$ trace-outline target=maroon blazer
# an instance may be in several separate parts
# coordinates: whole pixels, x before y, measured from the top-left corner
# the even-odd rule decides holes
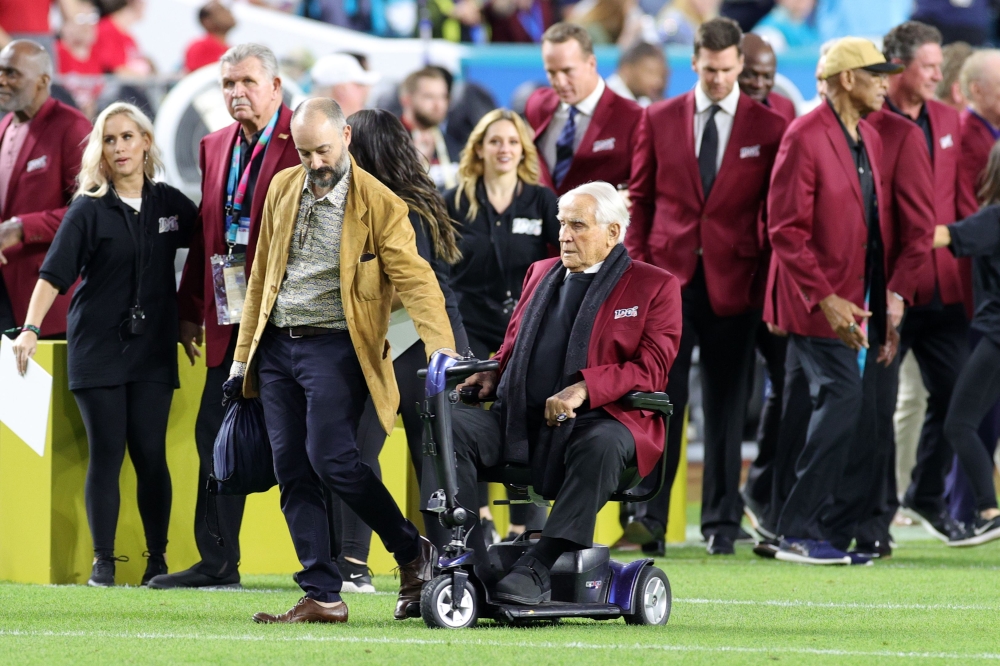
[[[50,97],[40,108],[29,124],[27,136],[15,164],[4,207],[0,214],[3,221],[18,216],[23,224],[23,242],[3,251],[8,263],[1,268],[16,322],[24,323],[31,296],[39,276],[39,270],[76,188],[76,178],[80,169],[84,147],[91,130],[91,124],[79,111]],[[42,336],[66,333],[66,317],[73,289],[58,297],[42,322]],[[12,112],[0,120],[0,137],[4,134],[13,120]]]
[[[635,441],[639,473],[644,476],[651,472],[663,453],[665,433],[662,420],[644,411],[625,411],[616,402],[629,391],[662,391],[666,389],[669,370],[676,356],[681,337],[682,315],[679,281],[665,270],[634,260],[598,310],[588,349],[587,366],[582,372],[588,391],[590,408],[604,408],[610,415],[628,428]],[[526,275],[521,298],[512,315],[501,347],[494,357],[500,364],[500,374],[504,371],[515,342],[524,310],[539,282],[559,259],[551,258],[536,262],[530,266]]]
[[[908,304],[914,305],[919,283],[929,283],[933,296],[934,274],[926,269],[931,256],[936,218],[934,187],[934,175],[923,132],[918,125],[887,108],[869,115],[865,119],[878,133],[882,141],[881,174],[886,196],[884,207],[880,209],[880,227],[885,253],[885,266],[888,289],[902,295]]]
[[[978,191],[982,184],[983,172],[987,164],[990,151],[995,142],[992,132],[983,119],[967,108],[960,116],[961,154],[958,167],[958,213],[956,219],[964,219],[979,209]]]
[[[766,256],[762,242],[761,224],[772,166],[787,123],[781,116],[744,94],[740,94],[729,141],[716,179],[706,202],[703,194],[694,144],[694,91],[672,99],[654,103],[645,110],[635,139],[630,194],[632,204],[631,221],[625,240],[631,256],[665,269],[679,278],[683,289],[691,281],[701,256],[711,305],[717,316],[730,316],[761,308],[766,277]]]
[[[208,368],[222,364],[234,327],[218,325],[210,260],[212,255],[228,253],[225,237],[224,212],[227,182],[232,151],[241,128],[238,122],[203,137],[200,146],[199,162],[202,175],[202,197],[199,214],[178,292],[178,307],[180,320],[205,324],[206,361]],[[278,172],[301,163],[290,134],[291,110],[282,104],[279,117],[264,156],[254,189],[250,210],[251,216],[250,236],[247,251],[246,271],[248,281],[256,248],[264,202],[271,179]]]
[[[768,198],[768,227],[773,253],[767,293],[773,295],[765,304],[764,319],[789,332],[805,336],[827,338],[837,337],[818,305],[823,298],[835,293],[863,308],[867,228],[859,178],[839,121],[828,104],[823,103],[813,111],[797,119],[789,127],[782,141],[774,166]],[[882,144],[875,129],[862,119],[858,127],[872,165],[879,210],[884,208],[881,168]]]
[[[766,105],[773,111],[785,118],[787,123],[791,123],[797,116],[795,105],[791,100],[777,93],[771,92],[766,99]]]
[[[540,182],[560,195],[582,184],[592,181],[604,181],[616,186],[630,182],[631,158],[634,135],[643,111],[639,105],[616,94],[610,88],[606,88],[597,105],[586,132],[581,141],[568,172],[559,188],[555,187],[544,159],[539,153],[540,171]],[[526,121],[535,129],[536,147],[561,103],[553,89],[547,87],[536,90],[528,99],[525,110]]]

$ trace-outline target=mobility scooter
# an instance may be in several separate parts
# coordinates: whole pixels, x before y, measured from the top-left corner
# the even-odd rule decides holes
[[[671,589],[666,575],[649,558],[622,563],[610,559],[609,547],[601,545],[561,555],[551,571],[552,601],[529,606],[498,602],[474,570],[475,555],[466,544],[465,522],[469,512],[477,508],[460,506],[457,501],[456,461],[452,435],[452,409],[461,399],[479,403],[477,394],[464,388],[460,397],[457,386],[475,373],[498,369],[497,362],[468,358],[459,360],[439,353],[432,357],[428,369],[418,372],[425,380],[426,398],[423,407],[425,453],[433,457],[439,488],[431,497],[427,509],[437,513],[442,524],[451,530],[451,540],[444,548],[438,562],[439,574],[423,586],[419,611],[428,627],[457,629],[474,626],[481,617],[516,625],[537,622],[555,622],[562,618],[589,618],[597,620],[623,619],[630,625],[666,625],[671,611]],[[530,489],[530,468],[504,464],[479,473],[480,480],[503,483],[517,495],[513,502],[544,501]],[[651,500],[664,485],[664,463],[648,480],[653,486],[644,493],[640,484],[643,480],[634,467],[624,470],[618,491],[609,499],[621,502],[641,502]],[[630,392],[620,402],[629,409],[640,409],[659,413],[668,427],[673,408],[666,393]],[[531,535],[526,533],[513,542],[489,545],[490,560],[506,572],[529,547]]]

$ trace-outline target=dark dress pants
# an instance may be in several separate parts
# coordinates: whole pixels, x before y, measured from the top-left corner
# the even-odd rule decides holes
[[[705,538],[717,533],[736,539],[742,517],[743,507],[739,486],[742,461],[741,449],[750,374],[754,357],[754,336],[761,314],[756,311],[729,317],[719,317],[712,311],[700,264],[692,281],[682,292],[683,328],[679,351],[669,372],[667,390],[674,405],[674,414],[669,427],[667,465],[668,484],[672,482],[676,472],[689,393],[689,377],[693,348],[699,345],[705,431],[704,436],[704,466],[701,527]],[[669,512],[670,488],[666,486],[655,499],[647,503],[644,515],[665,526]]]
[[[787,338],[770,333],[765,322],[760,322],[756,332],[756,346],[765,361],[770,387],[762,408],[758,429],[758,455],[749,469],[743,491],[745,495],[764,507],[766,512],[772,498],[775,467],[774,463],[778,448],[778,441],[782,419],[782,401],[784,392],[785,364],[787,344]]]
[[[848,459],[860,461],[858,448],[863,448],[857,435],[863,403],[863,384],[856,353],[837,339],[803,337],[795,334],[789,336],[785,392],[788,405],[788,393],[807,382],[812,405],[805,442],[795,461],[795,481],[781,509],[777,523],[777,532],[784,537],[830,540],[834,523],[841,529],[856,499],[857,489],[839,489]],[[869,355],[867,365],[873,364],[875,353]],[[835,511],[835,491],[843,495],[837,498]]]
[[[235,326],[223,361],[219,366],[207,369],[206,378],[195,427],[195,441],[199,459],[199,468],[194,530],[196,544],[202,560],[191,568],[204,575],[217,578],[225,578],[237,573],[240,555],[239,538],[245,503],[245,496],[215,495],[210,498],[207,489],[207,481],[213,469],[214,442],[224,419],[226,408],[223,404],[222,386],[229,376],[239,331]],[[210,527],[209,518],[210,514],[214,524]],[[209,502],[215,503],[209,510]]]
[[[281,492],[281,505],[302,569],[294,577],[308,597],[324,602],[339,601],[342,578],[332,559],[327,506],[322,485],[328,486],[379,535],[388,551],[403,565],[419,555],[417,529],[404,517],[387,489],[369,466],[363,463],[356,441],[358,425],[369,390],[348,332],[344,331],[294,339],[269,325],[257,350],[257,368],[262,402],[273,454],[276,476]]]
[[[602,410],[594,410],[578,417],[565,451],[565,479],[554,501],[542,534],[549,537],[566,539],[582,547],[592,547],[597,514],[617,488],[623,471],[635,458],[635,442],[629,430]],[[500,413],[462,406],[453,411],[453,438],[456,456],[459,504],[468,509],[478,504],[476,488],[478,470],[500,465],[503,458]],[[468,544],[476,551],[480,562],[487,562],[486,545],[476,512],[470,509],[466,526],[470,530]]]
[[[933,513],[939,512],[944,506],[945,479],[951,467],[954,453],[943,432],[944,423],[957,379],[969,356],[968,324],[963,304],[952,304],[937,308],[930,306],[910,308],[901,329],[900,357],[912,349],[920,368],[922,378],[929,395],[925,419],[918,444],[916,463],[911,475],[911,484],[905,492],[904,500],[908,505]]]

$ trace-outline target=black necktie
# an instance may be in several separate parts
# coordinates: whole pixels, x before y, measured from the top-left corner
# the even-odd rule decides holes
[[[698,162],[704,197],[707,199],[717,174],[717,162],[719,138],[717,126],[714,120],[716,114],[720,109],[719,105],[713,104],[710,108],[702,135]]]

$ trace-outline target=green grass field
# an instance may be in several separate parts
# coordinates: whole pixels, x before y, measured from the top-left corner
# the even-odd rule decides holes
[[[132,588],[101,589],[0,584],[0,660],[4,663],[256,663],[534,664],[633,663],[830,663],[963,663],[1000,661],[1000,542],[968,550],[948,549],[910,529],[893,558],[869,567],[812,568],[761,560],[741,545],[735,558],[708,557],[700,546],[673,547],[657,563],[670,577],[674,598],[673,612],[666,628],[630,627],[621,622],[568,621],[558,626],[513,629],[482,621],[477,628],[458,631],[428,630],[420,619],[397,622],[391,619],[396,581],[387,575],[375,578],[378,595],[345,595],[351,612],[349,625],[258,626],[249,619],[256,610],[284,612],[301,596],[289,576],[247,576],[242,592],[163,592]],[[622,560],[635,555],[618,553]]]

